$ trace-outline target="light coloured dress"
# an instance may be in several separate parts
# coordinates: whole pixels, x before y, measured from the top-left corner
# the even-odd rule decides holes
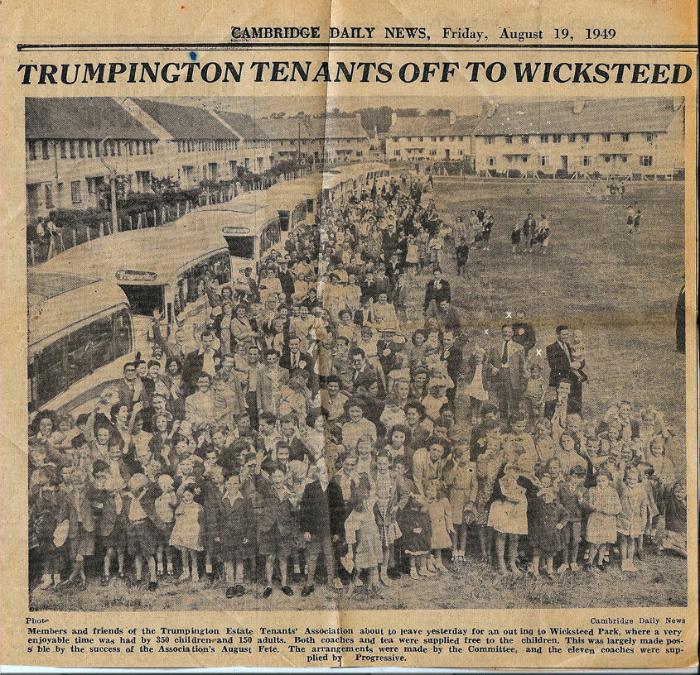
[[[188,504],[182,503],[177,507],[175,514],[175,523],[170,538],[170,545],[177,547],[195,551],[203,551],[202,536],[202,529],[201,525],[203,512],[202,506],[194,501]]]
[[[439,549],[448,549],[452,547],[452,542],[448,528],[448,524],[452,525],[453,516],[448,499],[443,497],[442,499],[428,502],[425,508],[430,519],[431,530],[430,541],[430,548],[434,550]]]
[[[602,544],[615,543],[617,539],[617,516],[621,510],[621,503],[617,491],[610,484],[604,487],[596,486],[589,489],[585,505],[591,512],[588,517],[586,528],[586,541],[593,544]]]
[[[369,510],[364,512],[352,511],[345,522],[345,529],[346,543],[351,547],[355,544],[354,559],[355,567],[359,570],[370,569],[383,562],[383,553],[380,534],[373,511]]]
[[[501,478],[499,485],[504,498],[495,500],[491,505],[487,524],[498,532],[506,534],[528,535],[526,490],[515,481]]]
[[[378,526],[383,547],[386,548],[401,537],[401,531],[396,520],[396,514],[391,513],[392,509],[396,506],[398,498],[398,491],[395,477],[390,473],[383,474],[378,472],[375,476],[375,482],[376,500],[374,509],[376,520]]]
[[[450,469],[445,481],[448,493],[452,516],[454,525],[462,525],[465,521],[465,517],[464,510],[467,503],[475,499],[477,484],[476,464],[470,461],[468,464],[464,465],[457,464]]]

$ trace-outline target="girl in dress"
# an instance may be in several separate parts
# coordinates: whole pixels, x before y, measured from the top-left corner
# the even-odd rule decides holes
[[[620,494],[621,509],[617,516],[617,530],[620,536],[621,570],[632,572],[638,571],[633,562],[635,546],[642,546],[640,540],[646,527],[649,504],[649,498],[645,487],[640,481],[640,473],[638,468],[634,466],[628,466],[625,471],[623,484]]]
[[[588,490],[588,494],[583,496],[583,505],[589,513],[586,525],[586,540],[589,544],[588,567],[590,571],[602,571],[604,561],[608,551],[608,547],[617,541],[617,516],[621,510],[621,505],[619,495],[611,483],[611,475],[604,470],[600,470],[596,477],[596,484]],[[596,567],[596,555],[598,563]]]
[[[388,575],[388,568],[390,561],[394,559],[394,542],[402,536],[396,520],[398,505],[398,488],[395,474],[392,473],[389,455],[385,452],[381,452],[376,459],[376,469],[374,476],[376,499],[374,507],[374,512],[380,534],[382,546],[382,559],[379,576],[380,582],[386,586],[390,586],[392,582]]]
[[[162,576],[166,570],[169,577],[174,575],[172,550],[169,543],[174,523],[177,498],[172,477],[164,473],[157,477],[157,484],[161,492],[155,501],[155,508],[159,523],[158,545],[156,551],[156,568],[157,574]],[[166,568],[163,567],[164,555],[165,553]]]
[[[352,555],[354,566],[357,573],[367,570],[368,574],[368,589],[380,595],[380,590],[378,572],[378,565],[383,564],[384,558],[380,534],[375,517],[373,507],[373,501],[365,485],[361,485],[352,497],[352,510],[345,521],[345,540],[348,547],[348,557]]]
[[[521,572],[516,565],[518,546],[520,536],[528,535],[526,489],[517,482],[520,475],[518,466],[512,462],[505,466],[503,477],[497,482],[496,489],[497,497],[491,505],[487,523],[496,533],[496,551],[499,574],[504,575],[508,573],[505,558],[507,541],[508,547],[508,563],[511,573],[516,576],[523,576]]]
[[[452,516],[452,521],[454,530],[452,538],[452,562],[464,562],[468,525],[474,521],[478,488],[476,465],[470,461],[468,447],[458,447],[454,454],[452,467],[446,472],[444,480],[448,495]]]
[[[170,538],[169,544],[177,548],[181,554],[183,571],[180,577],[181,582],[191,578],[194,583],[199,582],[198,553],[203,550],[202,538],[203,520],[203,510],[201,504],[194,501],[196,488],[194,484],[188,483],[183,485],[179,491],[180,502],[175,511],[175,523]]]
[[[470,403],[469,407],[472,424],[476,424],[481,413],[481,409],[484,402],[488,401],[488,393],[486,387],[487,382],[484,367],[487,357],[486,350],[476,345],[467,363],[467,371],[465,375],[466,388],[464,392],[469,398]]]
[[[126,511],[126,528],[128,551],[133,556],[135,572],[136,583],[140,583],[142,579],[144,558],[146,560],[149,576],[148,591],[155,591],[158,585],[157,580],[155,556],[156,540],[156,528],[152,519],[156,518],[154,507],[153,486],[145,474],[137,473],[130,478],[127,485],[128,491],[127,499],[123,507]]]
[[[561,551],[562,545],[561,531],[568,522],[568,512],[558,500],[557,490],[552,483],[551,475],[544,473],[539,480],[539,489],[531,496],[528,506],[528,518],[529,538],[532,549],[532,561],[528,571],[538,578],[541,557],[545,558],[547,577],[554,579],[554,557]],[[531,482],[531,488],[535,486]]]
[[[430,542],[431,554],[427,561],[428,570],[435,572],[446,572],[448,568],[444,566],[442,558],[444,550],[450,550],[452,543],[452,536],[454,532],[453,517],[449,500],[439,494],[439,481],[431,481],[426,488],[426,497],[427,501],[425,508],[430,520]]]
[[[417,580],[421,576],[434,576],[434,572],[429,571],[426,565],[426,559],[430,553],[430,519],[428,513],[423,508],[423,498],[415,494],[411,494],[405,506],[401,511],[398,523],[402,533],[402,549],[409,559],[410,569],[410,577]]]
[[[487,439],[485,451],[478,456],[476,462],[477,490],[475,502],[475,519],[479,541],[482,561],[490,565],[494,538],[494,530],[488,526],[489,511],[495,484],[503,462],[503,453],[500,438],[493,436]]]
[[[127,544],[126,529],[126,523],[123,512],[123,501],[121,493],[124,485],[121,481],[115,484],[110,473],[110,466],[101,460],[97,460],[93,465],[94,484],[92,494],[93,507],[96,515],[96,531],[101,540],[101,547],[104,551],[102,585],[109,584],[111,563],[116,551],[118,566],[118,574],[119,578],[124,578],[124,561]]]

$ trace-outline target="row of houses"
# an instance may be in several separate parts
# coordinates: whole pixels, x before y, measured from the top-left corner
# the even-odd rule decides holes
[[[684,107],[682,98],[644,98],[485,103],[480,115],[458,116],[454,114],[394,116],[388,132],[368,134],[357,116],[255,118],[226,110],[147,99],[98,98],[26,99],[26,173],[28,216],[30,222],[56,208],[84,209],[97,206],[102,187],[112,174],[126,177],[133,192],[149,192],[153,178],[172,178],[183,188],[195,187],[206,181],[236,180],[243,171],[260,174],[280,162],[299,159],[313,163],[342,163],[381,158],[401,162],[465,162],[470,170],[490,174],[518,173],[633,175],[672,174],[683,168]]]

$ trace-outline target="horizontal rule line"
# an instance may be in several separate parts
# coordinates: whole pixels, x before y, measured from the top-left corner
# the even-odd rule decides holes
[[[486,49],[535,50],[539,49],[568,51],[585,49],[604,51],[627,50],[698,50],[698,44],[625,44],[621,45],[596,43],[574,44],[551,43],[535,44],[507,43],[497,44],[493,43],[485,44],[421,43],[330,42],[320,43],[294,42],[225,42],[223,43],[103,43],[17,44],[17,51],[50,51],[71,50],[94,51],[129,50],[137,51],[164,50],[196,50],[209,51],[214,50],[267,49],[306,50],[321,49],[373,49],[377,50],[394,49],[427,50],[469,50],[478,51]]]

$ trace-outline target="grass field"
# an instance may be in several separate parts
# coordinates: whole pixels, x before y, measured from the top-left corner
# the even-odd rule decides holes
[[[463,311],[471,344],[475,341],[486,344],[485,328],[496,337],[502,323],[508,322],[507,313],[522,310],[537,329],[539,349],[554,341],[554,326],[563,322],[586,332],[588,382],[584,387],[584,417],[597,418],[609,403],[626,397],[635,408],[653,406],[662,411],[677,431],[679,442],[672,458],[677,467],[684,467],[684,425],[685,385],[683,357],[675,352],[674,306],[683,278],[683,185],[666,183],[642,185],[629,189],[624,202],[591,200],[580,185],[563,183],[475,182],[436,180],[435,201],[442,213],[468,216],[469,210],[482,205],[490,209],[496,218],[489,251],[471,251],[468,278],[457,280],[451,260],[447,265],[455,305]],[[647,555],[636,574],[622,576],[617,561],[605,574],[569,573],[556,580],[502,578],[472,556],[466,566],[425,583],[403,578],[380,598],[371,597],[361,590],[350,599],[330,593],[320,587],[310,598],[287,598],[277,590],[267,601],[250,592],[241,599],[225,600],[223,582],[198,587],[195,593],[190,585],[166,582],[154,593],[131,590],[122,582],[114,581],[106,589],[92,582],[86,591],[65,593],[34,591],[30,599],[31,609],[94,611],[116,609],[151,610],[270,610],[346,607],[358,609],[400,609],[670,606],[686,604],[687,562],[677,557]],[[511,255],[510,232],[514,219],[523,219],[529,211],[547,214],[554,227],[548,255]],[[627,236],[623,212],[630,200],[637,200],[643,213],[641,233],[633,237]],[[412,297],[419,304],[427,277],[416,282]],[[419,320],[418,311],[408,318]]]

